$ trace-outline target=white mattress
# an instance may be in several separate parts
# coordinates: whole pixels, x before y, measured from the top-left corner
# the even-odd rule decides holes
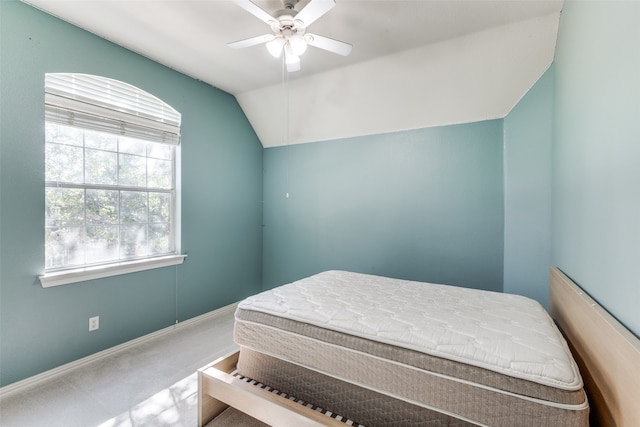
[[[564,390],[578,390],[582,388],[582,379],[565,341],[550,317],[539,303],[520,296],[449,286],[401,280],[341,271],[328,271],[248,298],[240,303],[239,309],[261,312],[420,352],[490,370],[505,375]]]

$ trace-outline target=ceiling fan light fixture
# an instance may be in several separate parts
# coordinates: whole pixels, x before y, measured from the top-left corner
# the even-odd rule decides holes
[[[288,73],[299,71],[301,67],[300,66],[300,58],[297,56],[292,54],[288,54],[285,50],[285,62],[286,68]]]
[[[288,72],[294,72],[300,70],[300,57],[294,54],[289,43],[287,43],[284,48],[285,60],[286,67]]]
[[[266,46],[270,54],[275,58],[279,58],[282,52],[284,46],[286,42],[285,41],[282,37],[276,37],[276,38],[266,43]]]
[[[292,35],[288,40],[289,45],[293,54],[297,56],[301,56],[306,51],[307,47],[307,43],[302,36],[298,35]]]
[[[319,35],[306,33],[307,27],[317,20],[335,6],[336,0],[310,0],[300,11],[296,11],[295,6],[301,0],[281,0],[284,4],[284,9],[279,10],[272,14],[267,12],[253,2],[256,0],[232,0],[248,12],[268,25],[272,33],[226,44],[231,48],[236,49],[249,47],[264,43],[271,55],[275,58],[280,58],[284,54],[283,59],[288,72],[300,70],[300,56],[305,53],[309,45],[321,49],[344,56],[348,56],[352,48],[350,44]]]
[[[289,45],[288,44],[285,48],[285,63],[288,64],[293,64],[300,63],[300,57],[297,55],[291,50]]]

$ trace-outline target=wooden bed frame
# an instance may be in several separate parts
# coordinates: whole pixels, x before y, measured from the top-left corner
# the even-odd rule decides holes
[[[640,340],[609,314],[557,268],[553,267],[550,273],[550,313],[566,337],[583,377],[590,404],[590,426],[636,427],[640,425]],[[202,427],[230,406],[273,426],[322,426],[345,427],[344,423],[270,392],[245,382],[232,375],[238,359],[237,351],[201,369],[198,373],[198,424]]]
[[[331,427],[346,427],[344,423],[272,392],[245,382],[233,375],[239,356],[239,350],[227,356],[219,359],[198,371],[198,427],[204,426],[230,406],[263,422],[272,426]]]
[[[561,271],[553,266],[550,273],[550,314],[565,335],[581,372],[590,404],[590,426],[640,426],[640,405],[638,401],[640,397],[640,340],[620,323]]]

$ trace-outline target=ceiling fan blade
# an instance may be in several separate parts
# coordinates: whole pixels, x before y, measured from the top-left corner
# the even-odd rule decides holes
[[[306,28],[336,5],[335,0],[311,0],[301,11],[296,14],[295,18],[296,26]],[[301,21],[302,23],[301,25],[296,22]]]
[[[343,56],[347,56],[351,53],[352,45],[347,43],[326,37],[310,33],[306,33],[304,37],[308,44],[312,46],[332,52]]]
[[[226,44],[231,48],[236,49],[240,49],[268,42],[275,39],[275,35],[271,34],[267,34],[259,36],[234,42],[228,43]]]
[[[276,19],[268,13],[255,4],[249,0],[233,0],[237,5],[241,7],[267,24],[272,26],[272,23],[277,23],[277,19]]]

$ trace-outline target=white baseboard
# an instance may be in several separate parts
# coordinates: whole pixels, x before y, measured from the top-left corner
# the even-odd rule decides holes
[[[154,332],[88,356],[41,373],[25,379],[0,388],[0,399],[12,394],[23,391],[42,382],[49,380],[62,375],[68,372],[119,352],[169,333],[205,320],[225,314],[236,309],[238,303],[234,303],[223,307]]]

